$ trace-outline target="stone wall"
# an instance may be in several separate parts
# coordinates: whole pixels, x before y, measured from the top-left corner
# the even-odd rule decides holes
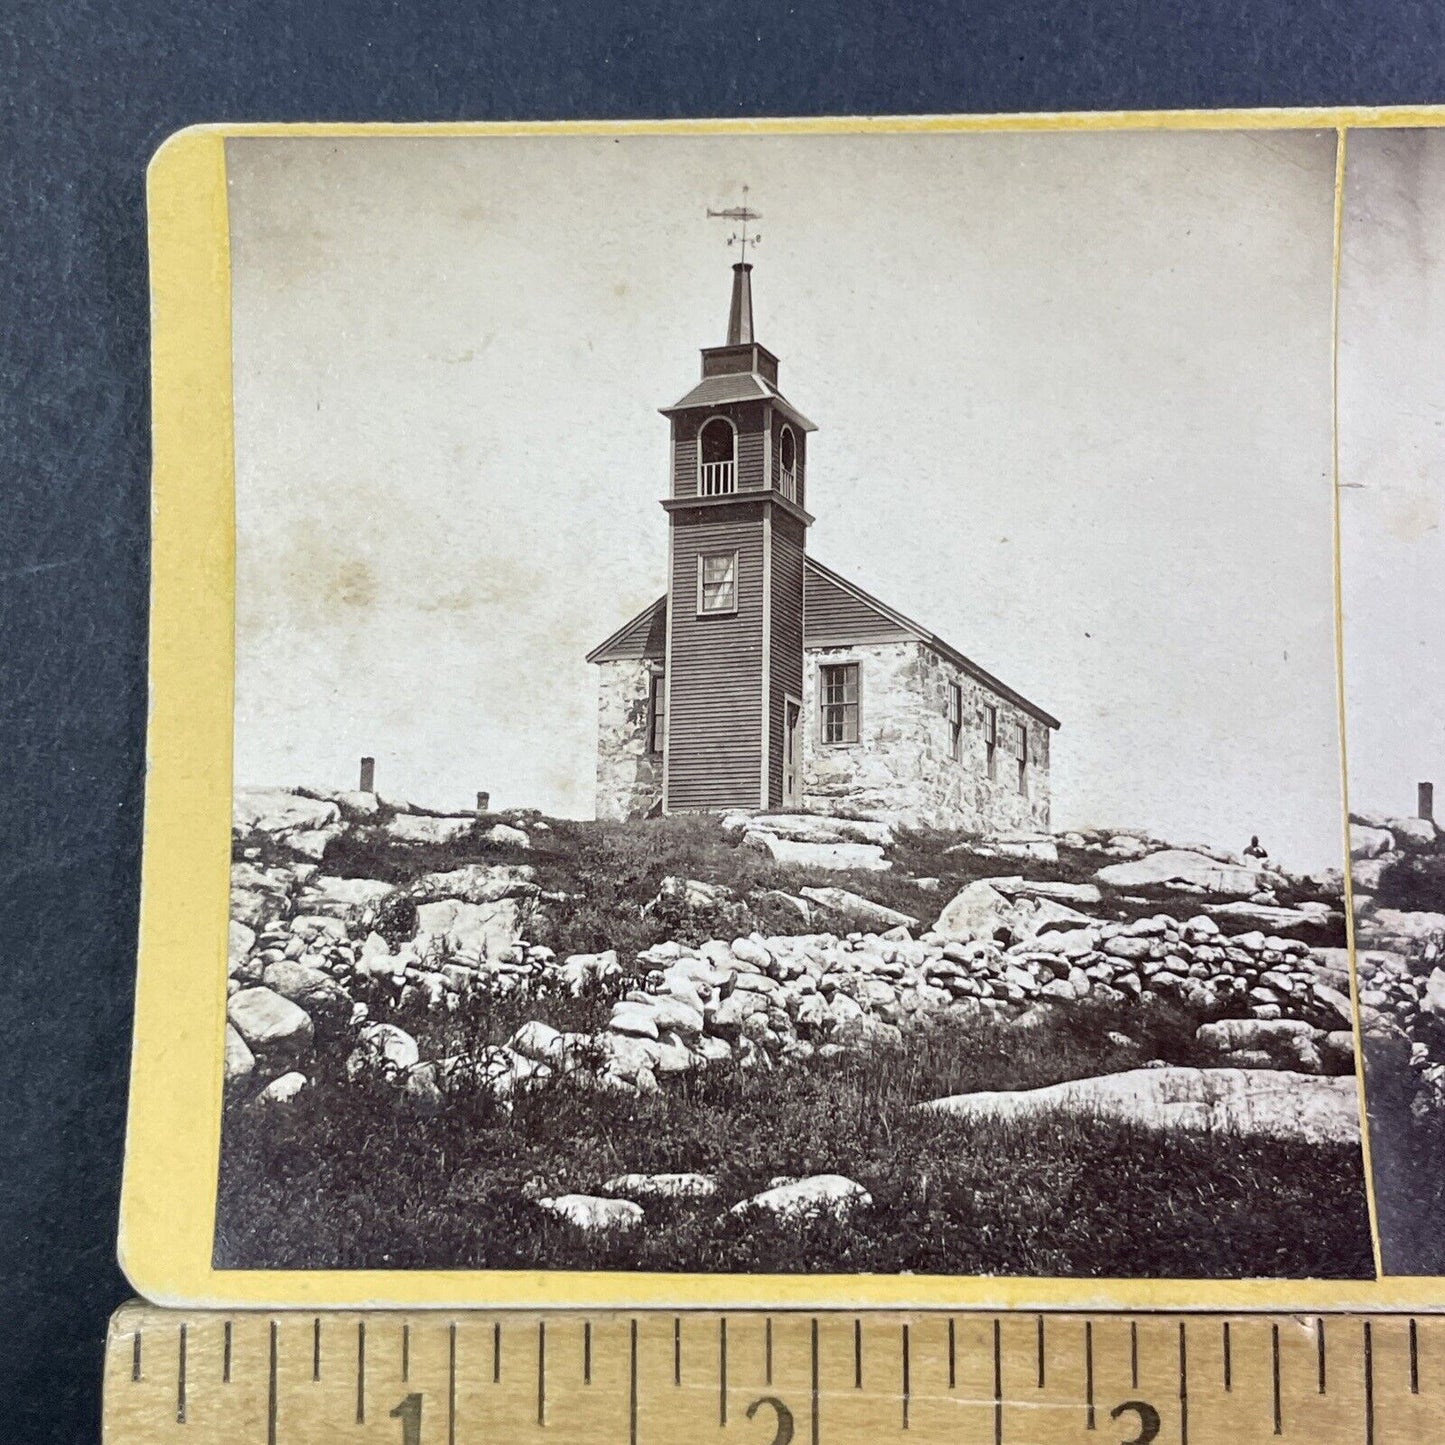
[[[649,681],[653,665],[639,658],[599,663],[599,719],[595,815],[600,819],[616,820],[647,815],[660,801],[662,792],[662,756],[648,752],[648,710]]]
[[[922,643],[905,641],[808,650],[805,668],[804,808],[810,811],[874,816],[913,825],[971,828],[983,832],[1048,829],[1050,812],[1049,775],[1050,730]],[[856,744],[826,744],[821,741],[820,667],[845,662],[860,663],[860,741]],[[962,760],[950,756],[949,685],[963,684]],[[1015,722],[1027,725],[1029,750],[1025,795],[1019,794],[1013,740]],[[988,777],[984,731],[984,704],[997,707],[998,743],[994,780]]]

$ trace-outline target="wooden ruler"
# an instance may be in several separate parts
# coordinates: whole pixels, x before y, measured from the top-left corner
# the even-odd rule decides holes
[[[1445,1440],[1445,1316],[1327,1316],[777,1312],[323,1313],[184,1313],[135,1303],[121,1309],[110,1324],[105,1371],[105,1442],[275,1445],[373,1441],[396,1445],[562,1445],[822,1445],[826,1442],[947,1442],[951,1445],[1241,1445],[1282,1441],[1313,1445],[1441,1445]]]

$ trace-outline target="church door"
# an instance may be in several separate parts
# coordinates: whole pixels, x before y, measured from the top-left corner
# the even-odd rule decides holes
[[[801,704],[793,698],[786,698],[785,703],[785,722],[782,805],[786,808],[793,808],[801,806]]]

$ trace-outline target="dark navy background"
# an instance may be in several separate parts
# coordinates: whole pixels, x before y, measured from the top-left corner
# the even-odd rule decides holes
[[[97,1439],[101,1345],[108,1312],[128,1293],[113,1261],[133,980],[142,793],[148,546],[148,343],[143,171],[166,134],[192,122],[232,120],[395,120],[896,113],[1445,102],[1442,7],[1434,0],[1128,3],[1124,0],[824,3],[434,0],[186,3],[9,0],[0,10],[0,1290],[0,1386],[7,1442]]]

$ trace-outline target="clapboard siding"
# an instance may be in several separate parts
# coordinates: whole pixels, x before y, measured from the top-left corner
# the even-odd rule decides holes
[[[897,639],[912,635],[895,620],[838,585],[812,565],[807,568],[805,590],[805,644],[810,647],[843,641],[871,641]]]
[[[760,799],[762,700],[763,504],[729,507],[725,516],[689,510],[674,513],[667,778],[667,810],[758,807]],[[738,554],[738,609],[734,616],[697,616],[698,557],[735,550]]]
[[[785,723],[784,709],[785,697],[790,694],[801,702],[803,695],[803,631],[805,576],[805,527],[794,518],[775,508],[772,517],[771,629],[769,683],[769,769],[768,774],[769,806],[781,806]]]
[[[697,490],[698,423],[696,417],[675,418],[673,425],[673,488],[672,495],[680,497],[696,496]]]
[[[738,406],[730,413],[738,428],[737,491],[759,491],[765,488],[766,480],[764,468],[766,409],[762,404]]]

